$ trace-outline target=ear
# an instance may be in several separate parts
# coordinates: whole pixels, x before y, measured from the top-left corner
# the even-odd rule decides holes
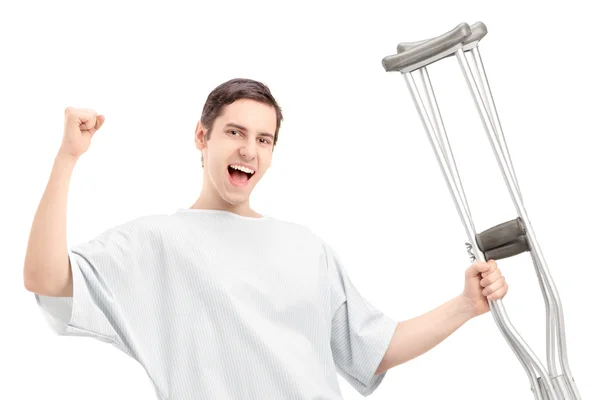
[[[202,150],[206,147],[206,136],[207,130],[201,122],[202,121],[198,121],[195,132],[195,142],[197,149]]]

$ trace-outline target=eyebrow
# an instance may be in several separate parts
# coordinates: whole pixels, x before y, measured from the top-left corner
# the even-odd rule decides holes
[[[248,131],[248,129],[241,125],[234,123],[227,123],[225,126],[225,128],[231,127],[246,132]],[[274,140],[274,135],[270,133],[264,132],[259,132],[259,135],[269,137]]]

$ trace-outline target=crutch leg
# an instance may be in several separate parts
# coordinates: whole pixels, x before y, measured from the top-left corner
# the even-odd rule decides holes
[[[468,51],[473,54],[474,68],[480,77],[481,85],[478,86],[468,62],[462,49],[456,53],[460,66],[467,81],[481,118],[512,198],[519,215],[525,226],[531,254],[547,308],[547,357],[550,374],[556,390],[566,399],[581,400],[568,364],[563,313],[559,295],[545,262],[540,248],[526,213],[521,194],[510,158],[501,126],[479,50],[477,45]],[[563,374],[558,373],[554,359],[555,354],[554,347],[556,339],[558,343],[559,360]]]
[[[459,197],[455,200],[461,202],[465,213],[465,218],[471,226],[471,230],[475,233],[475,229],[468,204],[456,165],[448,138],[445,129],[433,87],[427,71],[427,67],[423,67],[418,70],[425,89],[425,96],[433,117],[434,124],[428,116],[424,117],[429,119],[428,126],[435,131],[436,137],[443,157],[458,193],[453,194]],[[525,361],[525,357],[517,346],[508,339],[508,343],[525,370],[529,379],[531,387],[535,400],[545,400],[540,389],[539,384],[534,369]],[[502,324],[498,320],[496,311],[493,315],[496,323],[501,329],[504,329]],[[416,96],[420,97],[415,84]],[[423,107],[422,112],[427,114],[425,107]],[[502,333],[506,338],[506,332],[503,330]],[[422,102],[422,100],[417,100],[417,102]],[[475,261],[472,257],[471,261]]]
[[[414,78],[410,72],[406,72],[404,76],[410,89],[413,99],[419,110],[419,114],[428,134],[432,146],[436,154],[440,167],[443,171],[446,182],[453,196],[454,203],[458,210],[463,224],[467,232],[468,242],[468,250],[470,251],[471,261],[480,260],[484,259],[484,256],[476,246],[475,231],[472,226],[472,221],[469,221],[468,214],[464,205],[459,199],[458,191],[450,170],[450,166],[445,162],[448,155],[444,155],[440,145],[435,136],[434,131],[421,98],[418,91]],[[536,378],[532,375],[533,369],[537,369],[541,376],[545,377],[544,383],[550,387],[551,395],[550,400],[563,400],[558,398],[552,389],[548,375],[543,369],[542,365],[525,343],[518,335],[513,327],[507,322],[508,318],[505,311],[498,304],[501,300],[490,301],[490,309],[501,332],[521,362],[530,380],[534,396],[540,392]],[[532,363],[539,368],[532,368],[531,363]]]
[[[514,182],[519,198],[523,201],[522,197],[506,141],[492,94],[490,88],[489,83],[477,43],[469,48],[463,48],[465,52],[472,55],[474,65],[471,69],[476,71],[478,79],[478,86],[481,94],[485,101],[487,111],[490,118],[501,149],[506,159],[510,174]],[[554,305],[550,301],[548,297],[548,288],[540,271],[539,260],[530,252],[532,260],[541,290],[545,306],[546,316],[546,349],[548,368],[551,378],[557,376],[555,360],[553,355],[555,354],[556,330],[554,318]]]

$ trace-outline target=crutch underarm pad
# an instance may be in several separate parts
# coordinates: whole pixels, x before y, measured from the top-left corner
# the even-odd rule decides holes
[[[463,42],[471,33],[470,26],[466,23],[461,23],[454,29],[442,35],[432,39],[398,45],[399,49],[404,51],[384,57],[382,61],[382,65],[387,72],[394,71],[399,71],[412,65],[420,63],[430,59],[435,60],[435,56],[441,56],[446,52]]]
[[[483,22],[480,21],[475,23],[470,26],[471,33],[466,39],[463,43],[463,47],[474,42],[479,41],[488,33],[487,28]]]
[[[488,33],[487,28],[483,22],[480,21],[475,23],[470,26],[471,33],[463,42],[463,46],[479,41]],[[397,45],[397,53],[403,53],[410,49],[414,47],[422,44],[428,41],[428,39],[414,42],[402,42]]]

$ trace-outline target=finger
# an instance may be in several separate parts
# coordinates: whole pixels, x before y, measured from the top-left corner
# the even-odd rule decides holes
[[[495,260],[489,260],[488,263],[490,266],[490,268],[486,271],[482,273],[482,277],[485,277],[490,274],[494,272],[498,267],[498,266]]]
[[[83,112],[79,110],[71,108],[69,112],[67,112],[67,116],[65,122],[69,126],[77,127],[83,131],[90,129],[95,126],[95,117],[91,113]]]
[[[508,291],[508,284],[506,283],[497,290],[488,295],[487,296],[488,300],[495,300],[503,298],[507,293]]]
[[[97,124],[97,119],[96,115],[88,112],[80,112],[78,116],[81,123],[80,126],[80,130],[84,131],[84,130],[88,131],[92,129],[94,129]]]
[[[105,120],[105,116],[103,115],[98,115],[97,117],[97,121],[95,129],[98,130],[103,124]]]
[[[84,131],[89,130],[96,128],[97,122],[97,113],[94,109],[80,108],[68,107],[64,110],[67,117],[67,122],[70,124],[77,124],[80,130]]]
[[[88,113],[93,115],[97,115],[97,113],[94,109],[84,108],[80,108],[79,110],[83,112]]]
[[[500,278],[496,280],[484,288],[482,292],[482,295],[487,296],[493,293],[501,288],[505,285],[505,279],[504,277],[500,277]]]
[[[491,265],[487,263],[482,261],[478,261],[474,263],[468,268],[467,269],[465,273],[466,278],[472,278],[476,277],[481,273],[488,271]]]
[[[96,123],[94,127],[88,131],[93,135],[96,131],[100,129],[100,128],[103,124],[105,119],[103,115],[99,115],[96,119]]]
[[[481,279],[480,284],[483,288],[484,287],[488,286],[502,277],[501,271],[497,268],[494,272]]]
[[[78,108],[69,106],[65,108],[64,112],[66,113],[64,114],[70,114],[75,115],[79,113],[89,113],[95,115],[98,113],[93,109],[85,108]]]

